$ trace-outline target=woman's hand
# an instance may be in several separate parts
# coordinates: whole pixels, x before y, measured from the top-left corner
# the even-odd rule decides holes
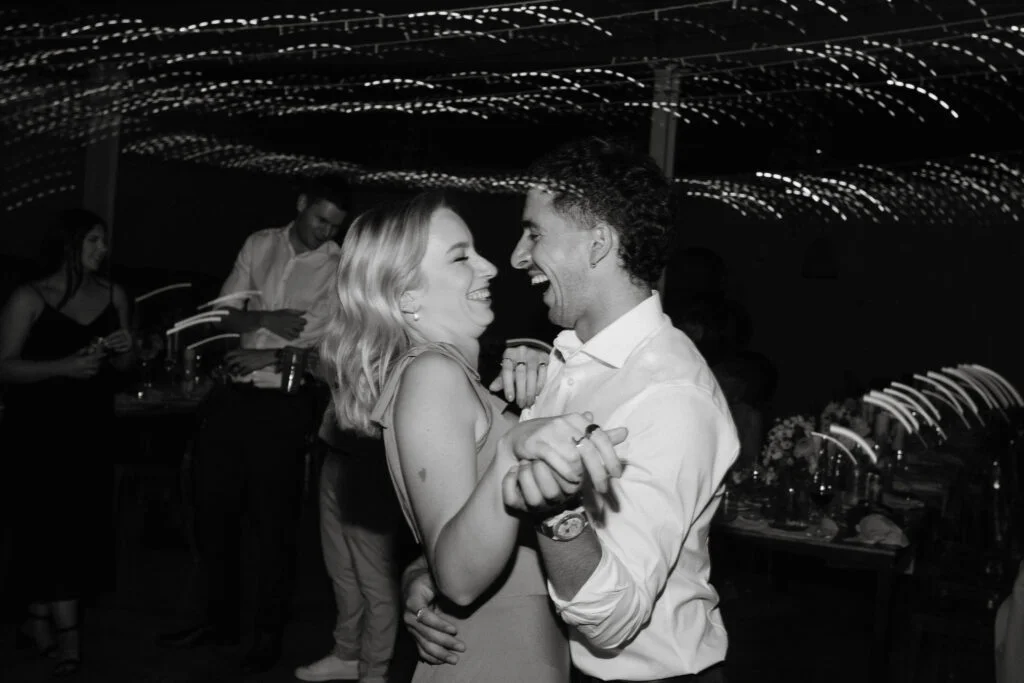
[[[547,516],[550,512],[563,508],[568,501],[576,497],[582,487],[582,482],[570,482],[562,477],[541,460],[522,460],[508,471],[502,481],[502,493],[503,503],[507,508],[537,516]]]
[[[589,413],[574,413],[551,418],[542,418],[527,420],[519,423],[503,435],[499,442],[499,452],[510,452],[517,460],[537,460],[544,463],[570,485],[581,485],[586,472],[597,493],[607,492],[609,478],[621,476],[623,466],[615,452],[614,446],[623,442],[629,433],[624,427],[606,431],[591,423],[593,416]]]
[[[506,401],[514,402],[521,408],[531,407],[546,382],[549,352],[525,345],[505,348],[501,363],[501,373],[488,387],[490,391],[500,393],[504,396]]]
[[[120,354],[125,353],[131,349],[133,345],[133,341],[130,332],[125,329],[121,329],[104,338],[103,342],[103,346],[115,353]]]
[[[88,379],[93,377],[99,372],[105,354],[101,346],[97,349],[90,345],[61,360],[60,375],[75,379]]]

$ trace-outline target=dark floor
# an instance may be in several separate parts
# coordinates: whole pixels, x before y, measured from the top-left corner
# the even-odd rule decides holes
[[[882,680],[873,670],[870,646],[873,585],[872,577],[820,565],[740,552],[719,560],[717,583],[723,595],[723,612],[731,639],[727,668],[729,683],[816,682],[840,683]],[[174,501],[153,504],[153,484],[129,478],[122,505],[118,590],[97,599],[83,622],[85,666],[73,680],[109,683],[219,682],[241,680],[237,668],[241,652],[167,650],[156,646],[156,634],[189,624],[190,586],[196,575],[189,551],[178,533]],[[248,680],[271,682],[294,681],[291,670],[330,651],[334,604],[319,554],[315,507],[309,505],[302,520],[298,581],[292,620],[286,632],[282,660],[272,672]],[[891,681],[991,681],[991,659],[981,646],[973,646],[960,636],[948,642],[925,638],[917,663],[918,676],[908,676],[906,664],[911,625],[899,599],[905,586],[897,586]],[[48,680],[52,663],[14,649],[14,623],[5,623],[0,634],[0,682],[13,683]],[[406,682],[415,659],[408,640],[400,641],[392,680]],[[785,590],[766,578],[773,560],[776,574],[790,577]]]

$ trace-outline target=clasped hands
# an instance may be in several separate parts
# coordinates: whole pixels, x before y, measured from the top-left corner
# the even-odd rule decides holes
[[[499,441],[497,457],[514,460],[502,482],[503,500],[506,506],[538,518],[561,508],[567,500],[577,495],[588,479],[599,494],[607,492],[610,479],[621,475],[624,467],[613,448],[624,441],[628,433],[625,428],[604,430],[592,423],[593,415],[585,412],[523,421],[507,432]],[[420,658],[430,664],[456,664],[466,645],[458,637],[458,630],[436,606],[436,588],[425,562],[422,558],[408,567],[403,576],[404,622],[416,642]]]
[[[603,429],[593,423],[593,414],[586,412],[523,421],[507,432],[499,441],[498,456],[517,459],[502,480],[502,500],[508,508],[540,517],[559,508],[580,492],[587,481],[599,495],[608,492],[611,479],[621,476],[624,465],[616,453],[615,446],[622,443],[628,434],[626,428]]]

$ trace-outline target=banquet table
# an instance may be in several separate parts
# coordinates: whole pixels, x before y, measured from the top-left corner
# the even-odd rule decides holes
[[[910,543],[904,547],[894,545],[868,544],[853,538],[827,538],[815,535],[812,527],[805,531],[789,531],[773,528],[767,519],[755,520],[739,516],[734,520],[717,522],[713,536],[717,539],[724,538],[733,543],[755,546],[768,551],[806,557],[816,557],[825,561],[827,565],[875,573],[875,594],[873,624],[873,657],[881,674],[888,667],[889,650],[889,636],[892,606],[893,583],[898,575],[912,573],[917,544],[912,533]]]
[[[121,418],[172,415],[193,415],[214,384],[208,381],[198,385],[193,390],[186,393],[180,386],[158,385],[144,389],[125,391],[115,394],[115,414]]]
[[[727,518],[720,515],[715,524],[713,538],[735,545],[753,547],[772,553],[783,553],[795,556],[820,558],[828,566],[870,572],[875,575],[875,596],[873,610],[873,661],[880,679],[885,679],[888,672],[890,653],[890,630],[894,581],[900,574],[913,574],[919,544],[928,532],[927,526],[933,517],[944,513],[949,501],[949,491],[958,476],[960,463],[942,454],[921,456],[894,481],[894,490],[907,493],[912,497],[901,506],[898,497],[887,497],[887,501],[895,508],[892,516],[899,518],[907,543],[890,545],[866,542],[852,530],[829,537],[820,534],[816,525],[810,525],[805,530],[776,529],[759,510],[760,506],[749,499],[739,498],[736,513]]]
[[[157,384],[151,387],[125,390],[115,395],[115,414],[118,420],[119,460],[116,472],[117,504],[120,531],[123,541],[133,534],[182,537],[195,552],[195,540],[192,536],[192,522],[194,515],[189,479],[191,475],[191,449],[200,419],[200,405],[213,386],[208,380],[186,393],[179,385]]]

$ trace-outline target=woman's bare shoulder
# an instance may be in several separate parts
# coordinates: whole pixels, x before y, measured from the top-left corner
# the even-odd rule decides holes
[[[409,414],[435,420],[439,413],[458,413],[470,418],[475,417],[475,412],[472,408],[476,400],[471,379],[457,360],[437,351],[427,350],[412,360],[404,370],[397,396],[396,411],[399,415]],[[413,408],[408,414],[403,408]]]
[[[40,281],[34,281],[17,286],[11,293],[7,301],[6,307],[20,313],[30,312],[37,313],[41,311],[48,301],[44,297],[42,286]]]

